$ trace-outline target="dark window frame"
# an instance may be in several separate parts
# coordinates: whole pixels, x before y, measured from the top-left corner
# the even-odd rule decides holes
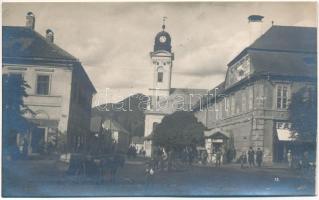
[[[163,82],[163,74],[164,76],[163,72],[159,71],[157,75],[157,82]]]
[[[43,95],[45,96],[50,94],[50,86],[51,76],[48,74],[38,74],[36,80],[36,94],[39,95]],[[40,80],[38,79],[42,77],[43,78],[47,78],[47,80]]]

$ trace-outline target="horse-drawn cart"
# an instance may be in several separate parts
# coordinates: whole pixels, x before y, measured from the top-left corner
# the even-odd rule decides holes
[[[98,178],[103,180],[105,176],[110,175],[110,179],[113,183],[115,180],[115,176],[119,168],[124,166],[125,162],[125,156],[120,154],[115,154],[95,155],[95,156],[87,154],[73,153],[66,154],[62,154],[57,164],[58,169],[64,171],[67,175],[84,176],[94,176]]]

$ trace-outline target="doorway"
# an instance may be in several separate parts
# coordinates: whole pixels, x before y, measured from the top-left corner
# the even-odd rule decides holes
[[[35,128],[35,129],[32,134],[31,145],[32,149],[32,153],[42,153],[43,151],[45,140],[45,133],[46,129],[44,128]]]

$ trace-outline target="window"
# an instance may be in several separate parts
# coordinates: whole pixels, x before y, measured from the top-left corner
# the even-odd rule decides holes
[[[235,113],[236,107],[235,96],[233,95],[231,95],[231,115],[234,115]]]
[[[225,100],[225,114],[227,118],[230,114],[230,97],[226,97]]]
[[[158,72],[158,82],[163,82],[163,72]]]
[[[38,75],[37,78],[37,94],[42,95],[48,95],[49,93],[49,82],[50,78],[49,75]]]
[[[247,106],[246,95],[246,90],[244,90],[242,94],[242,112],[245,113],[246,111]]]
[[[248,104],[248,109],[251,110],[253,109],[253,87],[249,87],[249,91],[248,89],[249,94],[247,95],[249,95],[248,100],[249,101]]]
[[[236,98],[237,100],[235,104],[235,109],[236,107],[235,114],[239,114],[240,112],[241,106],[240,101],[240,97],[241,99],[240,93],[235,93],[234,96],[235,100]]]
[[[152,130],[155,131],[156,127],[157,129],[158,124],[159,123],[155,122],[154,121]]]
[[[277,85],[277,94],[276,92],[277,96],[277,109],[286,109],[288,108],[289,94],[288,89],[289,89],[288,85]]]
[[[223,117],[223,106],[222,101],[218,103],[219,107],[218,111],[219,109],[219,119],[221,120]]]

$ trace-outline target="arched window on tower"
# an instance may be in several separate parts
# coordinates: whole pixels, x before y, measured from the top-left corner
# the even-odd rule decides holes
[[[154,122],[153,125],[153,130],[154,132],[157,127],[158,125],[158,122]]]
[[[163,68],[161,67],[160,66],[157,70],[157,82],[163,82]]]

